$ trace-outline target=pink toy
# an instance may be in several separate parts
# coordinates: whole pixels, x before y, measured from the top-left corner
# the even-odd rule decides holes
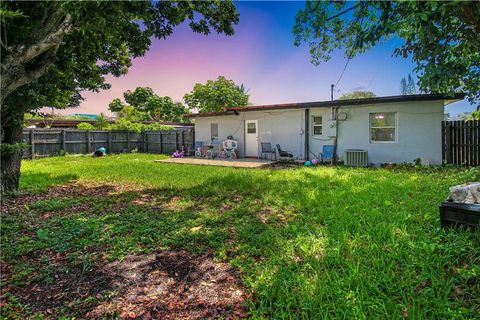
[[[317,165],[319,163],[318,159],[312,159],[311,162],[313,165]]]
[[[172,155],[173,158],[179,158],[184,157],[185,154],[184,151],[180,151],[176,150]]]

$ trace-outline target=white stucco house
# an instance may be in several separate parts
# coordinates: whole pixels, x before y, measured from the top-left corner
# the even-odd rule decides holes
[[[339,100],[252,106],[241,108],[229,108],[223,112],[201,113],[186,115],[194,119],[195,127],[195,141],[202,141],[208,143],[213,140],[222,140],[230,136],[239,142],[239,157],[260,157],[261,153],[260,142],[269,142],[274,146],[279,143],[283,150],[289,150],[295,158],[308,160],[317,157],[324,145],[335,145],[336,155],[341,162],[344,158],[347,150],[365,150],[368,155],[368,162],[373,164],[411,162],[418,157],[429,164],[442,164],[442,149],[441,126],[444,116],[444,108],[447,104],[463,99],[463,95],[448,96],[432,94],[379,97],[349,100]]]

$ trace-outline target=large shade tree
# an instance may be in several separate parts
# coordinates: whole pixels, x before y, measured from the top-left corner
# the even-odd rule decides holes
[[[188,112],[183,104],[179,102],[174,102],[172,98],[167,96],[162,97],[157,95],[151,87],[138,87],[133,91],[129,90],[124,92],[124,96],[125,104],[118,98],[116,98],[110,102],[109,107],[110,111],[117,113],[117,115],[121,115],[124,110],[132,107],[141,113],[145,115],[145,120],[162,121],[168,121],[179,122],[184,120],[183,115]]]
[[[244,84],[238,85],[232,80],[227,79],[223,76],[219,76],[216,80],[208,80],[205,84],[197,83],[191,92],[184,95],[184,100],[190,109],[196,109],[200,112],[211,112],[222,111],[230,107],[243,107],[247,106],[249,98],[248,90],[246,90]]]
[[[480,103],[480,6],[478,1],[363,1],[359,2],[339,1],[307,1],[305,8],[297,13],[294,29],[295,44],[307,43],[310,48],[312,63],[317,64],[329,60],[334,49],[342,49],[349,59],[367,50],[382,41],[395,37],[403,38],[403,43],[393,51],[396,56],[411,57],[416,64],[420,89],[425,92],[444,93],[465,92],[470,102]]]
[[[127,72],[133,58],[143,56],[150,46],[152,37],[165,38],[172,34],[174,27],[186,22],[194,32],[208,34],[212,31],[229,35],[233,34],[233,25],[239,22],[239,15],[231,1],[211,1],[207,2],[187,1],[92,1],[78,2],[70,1],[50,2],[2,1],[0,5],[1,15],[1,162],[1,193],[17,191],[20,171],[22,121],[24,113],[46,106],[50,106],[59,108],[78,105],[82,99],[80,92],[84,90],[96,91],[110,88],[104,76],[108,74],[119,76]]]

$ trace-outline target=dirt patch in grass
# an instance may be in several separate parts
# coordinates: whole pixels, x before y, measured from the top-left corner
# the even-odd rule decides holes
[[[124,259],[108,263],[99,263],[85,271],[81,265],[69,266],[66,260],[64,265],[57,264],[51,282],[32,283],[19,287],[12,287],[7,290],[16,297],[34,313],[41,313],[48,319],[56,319],[63,315],[73,316],[83,319],[97,319],[107,317],[119,317],[123,319],[196,319],[214,318],[235,319],[246,317],[246,310],[243,305],[248,298],[237,271],[227,264],[214,262],[210,254],[195,256],[185,252],[173,251],[161,251],[153,254],[143,255],[128,255]]]
[[[119,313],[121,317],[136,317],[160,319],[202,319],[211,317],[238,318],[246,316],[245,308],[241,305],[245,302],[246,296],[237,272],[225,263],[216,263],[208,256],[193,256],[184,252],[164,251],[156,254],[127,256],[123,261],[116,261],[106,266],[114,280],[113,285],[119,293],[112,300],[98,305],[95,309],[88,313],[87,317],[97,317]]]
[[[159,251],[150,254],[128,255],[121,260],[108,261],[108,256],[104,254],[106,249],[92,241],[80,249],[70,246],[61,252],[55,249],[32,246],[33,250],[19,257],[20,262],[9,261],[1,263],[3,288],[1,294],[2,302],[9,308],[19,305],[16,315],[21,318],[33,317],[38,313],[47,319],[56,319],[65,316],[81,319],[116,318],[159,319],[200,319],[211,318],[234,319],[246,317],[245,302],[248,298],[238,272],[228,264],[214,261],[210,252],[200,255],[196,255],[182,251]],[[95,216],[99,209],[94,206],[100,202],[115,212],[121,212],[130,205],[147,206],[151,209],[162,208],[181,201],[180,197],[158,197],[156,192],[146,191],[139,194],[110,186],[87,186],[78,182],[52,188],[45,192],[32,194],[25,193],[2,202],[2,214],[25,218],[25,223],[30,225],[23,234],[24,239],[33,239],[40,242],[38,233],[45,238],[41,241],[50,241],[48,232],[41,233],[38,228],[44,222],[55,216],[67,216],[72,213],[85,213],[85,217]],[[56,232],[54,226],[46,224],[42,229]],[[88,225],[78,224],[79,228],[85,228],[85,234],[90,235]],[[25,274],[19,279],[19,269]],[[6,318],[15,316],[7,312]]]
[[[1,204],[1,213],[3,214],[16,211],[23,211],[34,203],[53,199],[57,199],[61,200],[67,197],[72,198],[90,196],[106,196],[116,191],[116,187],[110,185],[94,186],[88,186],[82,185],[76,182],[72,182],[64,185],[51,187],[46,192],[36,193],[31,193],[25,192],[13,197],[14,196],[3,198]]]

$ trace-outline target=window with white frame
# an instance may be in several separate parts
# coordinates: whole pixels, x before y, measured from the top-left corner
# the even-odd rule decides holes
[[[313,128],[313,135],[322,135],[323,131],[323,127],[322,116],[313,116],[312,122]]]
[[[370,113],[370,142],[375,143],[392,143],[396,141],[396,112],[385,112],[383,113]]]
[[[218,140],[219,136],[218,131],[218,124],[216,123],[211,123],[211,139],[212,141],[217,140]]]

